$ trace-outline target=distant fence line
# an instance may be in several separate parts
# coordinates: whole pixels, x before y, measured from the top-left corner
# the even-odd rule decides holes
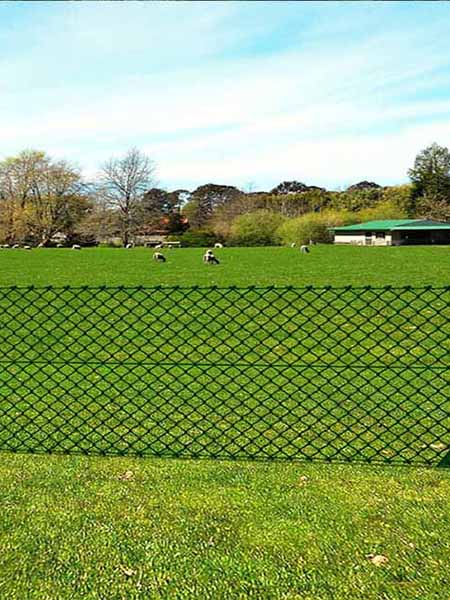
[[[446,466],[450,463],[450,287],[247,287],[30,287],[0,287],[0,451],[243,459],[326,460]]]

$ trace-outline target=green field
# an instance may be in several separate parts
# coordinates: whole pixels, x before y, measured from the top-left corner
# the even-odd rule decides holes
[[[216,266],[205,266],[201,260],[204,249],[182,249],[164,250],[168,263],[158,265],[151,260],[153,250],[140,248],[130,250],[105,248],[85,249],[79,252],[68,249],[0,250],[0,286],[17,285],[171,285],[269,286],[304,285],[371,285],[375,286],[392,285],[425,285],[444,286],[450,284],[450,247],[337,247],[324,245],[313,247],[310,255],[301,255],[298,249],[284,248],[226,248],[215,251],[222,264]]]
[[[190,461],[152,459],[14,455],[3,452],[0,468],[0,598],[133,598],[426,599],[447,597],[450,557],[450,478],[446,471],[315,464]],[[272,316],[275,330],[258,320],[258,299],[248,309],[232,296],[225,311],[234,309],[235,343],[231,348],[218,302],[213,309],[204,297],[187,305],[180,296],[173,303],[164,292],[157,307],[122,291],[111,323],[101,328],[102,315],[112,317],[102,294],[93,304],[82,290],[67,303],[62,293],[37,291],[24,299],[22,292],[2,292],[0,345],[7,360],[44,358],[53,361],[38,368],[30,364],[4,366],[0,380],[0,402],[11,418],[0,431],[0,442],[18,450],[30,449],[40,440],[40,450],[70,450],[77,428],[87,438],[86,420],[93,402],[102,407],[104,428],[89,437],[85,450],[94,445],[99,452],[115,444],[122,451],[143,449],[125,427],[119,439],[105,437],[107,430],[121,425],[131,404],[138,406],[139,416],[132,424],[136,432],[151,418],[156,426],[168,419],[182,442],[175,454],[213,442],[216,450],[224,447],[220,424],[226,422],[234,433],[228,454],[239,457],[239,436],[250,435],[226,409],[235,399],[219,391],[222,384],[244,383],[243,374],[229,365],[246,354],[272,366],[263,377],[255,372],[238,392],[234,411],[266,407],[264,418],[270,424],[257,435],[274,450],[278,423],[294,428],[304,414],[281,393],[287,374],[299,388],[307,384],[291,371],[297,350],[314,332],[314,320],[324,316],[327,336],[321,360],[331,369],[337,340],[341,345],[339,359],[350,371],[333,378],[331,411],[335,416],[319,429],[301,427],[290,441],[292,449],[302,436],[336,440],[341,393],[352,396],[345,426],[364,443],[346,455],[342,445],[339,458],[371,458],[363,452],[379,419],[389,419],[403,402],[402,428],[428,419],[438,379],[443,428],[438,437],[425,438],[427,458],[433,461],[448,442],[448,377],[424,370],[407,380],[407,395],[377,395],[378,382],[368,361],[361,372],[369,382],[351,379],[351,348],[339,328],[326,326],[337,318],[343,327],[354,322],[353,311],[313,311],[304,327],[290,331],[280,326],[279,311],[294,309],[275,299]],[[202,265],[200,249],[167,250],[167,264],[154,264],[150,250],[84,249],[80,252],[65,250],[0,250],[0,285],[181,286],[427,285],[446,286],[450,252],[447,248],[338,248],[318,245],[307,257],[292,248],[217,250],[220,266]],[[373,350],[357,328],[358,359],[391,355],[408,367],[410,355],[424,366],[437,359],[446,362],[447,338],[434,335],[447,327],[446,297],[431,295],[420,310],[437,310],[425,343],[419,335],[407,358],[396,350],[395,329],[408,318],[408,309],[399,317],[382,313],[388,346]],[[228,363],[218,372],[190,366],[184,373],[180,365],[126,368],[108,363],[111,357],[138,361],[140,352],[160,362],[168,353],[174,363],[206,357]],[[150,329],[155,316],[163,320],[168,313],[166,328],[145,336],[146,328],[120,324],[134,314]],[[410,441],[394,429],[389,445],[404,452]],[[389,562],[377,568],[367,557],[370,553],[387,555]],[[238,326],[242,316],[254,323],[250,339]],[[92,364],[68,367],[57,363],[77,357]],[[194,407],[194,427],[186,427],[185,406]],[[163,436],[151,449],[160,454],[172,438]],[[302,355],[312,379],[314,356]],[[411,448],[406,458],[413,460],[424,448]],[[274,359],[285,361],[289,369],[276,370]],[[193,316],[204,327],[188,331]],[[256,437],[248,444],[253,451],[261,450]],[[205,426],[213,417],[215,430],[205,433]],[[387,385],[395,391],[399,383],[391,377]],[[202,322],[206,307],[212,319]]]

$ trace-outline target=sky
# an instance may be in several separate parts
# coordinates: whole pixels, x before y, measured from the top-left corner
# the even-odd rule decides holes
[[[405,182],[416,153],[433,142],[450,147],[450,5],[445,2],[75,2],[36,2],[0,2],[0,159],[28,148],[44,150],[56,158],[65,158],[79,166],[88,178],[94,177],[103,162],[136,146],[156,161],[158,184],[167,189],[191,189],[208,182],[234,185],[247,190],[268,190],[282,181],[295,180],[339,190],[365,178],[386,185]]]

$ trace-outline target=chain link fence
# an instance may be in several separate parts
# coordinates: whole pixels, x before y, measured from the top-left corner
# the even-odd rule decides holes
[[[12,287],[0,289],[0,450],[23,452],[44,452],[241,459],[331,460],[436,465],[449,464],[450,431],[450,288],[291,287],[211,288]]]

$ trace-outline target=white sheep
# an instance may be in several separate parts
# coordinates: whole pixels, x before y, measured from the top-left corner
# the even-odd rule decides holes
[[[223,248],[223,244],[221,243],[215,243],[214,247],[217,249]]]
[[[56,246],[58,248],[62,248],[65,246],[61,243],[57,243]]]
[[[161,263],[166,262],[166,258],[165,257],[162,253],[158,252],[155,252],[153,255],[153,260],[154,260]]]
[[[203,262],[207,262],[207,258],[208,256],[213,254],[212,250],[209,249],[205,251],[205,253],[202,258]]]
[[[31,250],[31,246],[27,245],[25,245],[24,244],[23,249],[27,250]]]
[[[129,243],[127,244],[126,244],[125,248],[128,249],[130,249],[134,247],[134,243]]]
[[[77,244],[73,244],[72,247],[73,250],[81,250],[81,246]]]
[[[310,251],[307,245],[303,245],[300,247],[300,251],[303,253],[309,253]]]
[[[45,247],[45,243],[44,242],[40,242],[37,246],[37,248],[41,248]]]
[[[153,247],[156,249],[162,249],[163,247],[163,245],[161,244],[157,244],[157,245]]]
[[[292,248],[295,248],[296,247],[296,243],[294,242],[290,244],[291,249]]]
[[[216,258],[212,251],[213,250],[207,250],[203,256],[203,262],[205,262],[207,264],[220,264],[219,260]]]
[[[14,249],[20,248],[20,245],[16,243],[17,244],[15,244],[11,247]]]

